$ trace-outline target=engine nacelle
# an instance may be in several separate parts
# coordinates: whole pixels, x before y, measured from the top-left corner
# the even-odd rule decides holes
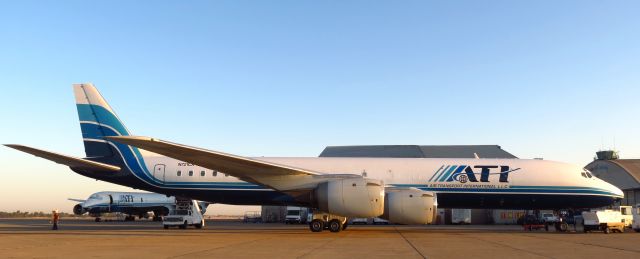
[[[319,184],[315,191],[315,198],[317,206],[320,211],[347,217],[376,217],[383,214],[384,210],[384,185],[381,180],[367,179],[360,177],[333,180]]]
[[[85,213],[85,211],[83,207],[79,204],[76,204],[73,208],[73,213],[76,215],[81,215]]]
[[[406,190],[401,190],[386,192],[385,201],[384,214],[380,217],[394,223],[401,224],[406,224],[410,225],[415,224],[429,224],[433,222],[437,213],[437,198],[435,193],[422,191],[417,189],[410,189]]]

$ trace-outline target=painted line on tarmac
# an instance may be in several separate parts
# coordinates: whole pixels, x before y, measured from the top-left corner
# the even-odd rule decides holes
[[[426,259],[427,257],[423,254],[415,247],[413,243],[408,240],[403,234],[403,233],[399,231],[397,227],[394,226],[394,228],[399,235],[410,245],[419,256]]]
[[[488,243],[500,246],[502,247],[511,248],[511,249],[523,252],[532,254],[538,256],[546,258],[555,258],[550,256],[549,256],[524,249],[512,246],[502,243],[488,240],[476,237],[466,237],[466,234],[460,234],[465,236],[464,237],[464,238],[476,240],[479,240]]]
[[[593,246],[602,248],[606,248],[616,250],[640,254],[640,251],[626,249],[622,248],[606,246],[592,243],[575,242],[571,242],[569,241],[556,239],[550,238],[533,236],[527,235],[522,235],[527,237],[544,239],[557,242],[563,242],[567,243],[583,245],[588,246]],[[611,234],[614,235],[616,234]]]
[[[264,240],[271,239],[272,239],[272,237],[269,237],[265,238],[260,238],[247,241],[240,242],[214,248],[201,250],[196,251],[168,257],[166,258],[177,258],[186,257],[197,256],[201,253],[205,253],[217,250],[231,247],[239,245],[242,245]]]
[[[310,255],[314,252],[325,247],[329,244],[333,242],[339,238],[337,237],[335,237],[317,246],[310,249],[310,250],[305,253],[301,255],[296,257],[297,258],[302,258],[306,257]],[[329,233],[335,235],[337,234],[335,233]],[[318,233],[311,233],[314,234],[320,234]]]

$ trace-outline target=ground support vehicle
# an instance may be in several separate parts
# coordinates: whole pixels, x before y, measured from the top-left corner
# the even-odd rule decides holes
[[[285,217],[285,224],[303,224],[307,222],[306,209],[301,207],[298,207],[291,206],[287,207],[287,213]]]
[[[552,212],[542,212],[540,216],[540,221],[543,223],[554,223],[558,221],[559,221],[559,217],[557,216]]]
[[[584,220],[584,232],[586,233],[592,231],[602,231],[606,234],[613,232],[623,233],[625,225],[622,221],[622,219],[620,211],[606,210],[602,210],[600,211],[589,211],[581,212]]]
[[[625,227],[632,228],[632,227],[634,220],[633,211],[633,207],[631,206],[619,206],[619,209],[621,213],[622,221],[624,223]]]
[[[312,232],[320,232],[324,230],[324,229],[328,229],[332,232],[339,232],[346,229],[348,225],[347,222],[348,218],[346,217],[325,213],[319,212],[314,212],[311,217],[312,219],[310,223],[309,222],[309,227]]]
[[[548,225],[544,222],[540,220],[534,215],[528,214],[529,215],[524,215],[522,219],[522,225],[524,230],[526,231],[530,231],[535,230],[544,229],[548,231]]]
[[[244,213],[243,222],[246,223],[262,223],[262,219],[261,214],[259,211],[249,211]]]
[[[454,224],[471,224],[471,209],[451,209],[451,223]]]
[[[181,229],[185,229],[189,226],[193,226],[199,229],[204,228],[205,222],[200,208],[195,200],[185,199],[181,199],[176,197],[176,209],[168,215],[163,217],[163,227],[167,229],[172,226],[176,226]]]

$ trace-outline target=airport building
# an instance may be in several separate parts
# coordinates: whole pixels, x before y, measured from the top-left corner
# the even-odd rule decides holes
[[[318,157],[368,157],[417,158],[495,158],[518,159],[514,155],[504,150],[498,145],[367,145],[363,146],[327,146]],[[521,211],[511,211],[495,210],[475,209],[471,211],[471,224],[487,224],[491,223],[504,224],[508,224],[515,221]],[[287,210],[283,207],[279,206],[262,206],[262,220],[265,222],[284,222],[285,214]],[[453,215],[451,209],[439,209],[438,224],[451,224]]]
[[[326,147],[319,157],[381,157],[404,158],[475,158],[477,156],[483,158],[512,158],[516,159],[517,157],[504,150],[499,145],[431,145],[427,146],[421,145],[371,145],[369,146],[332,146]]]
[[[598,151],[594,160],[584,167],[595,175],[595,176],[612,184],[621,189],[624,193],[624,199],[622,199],[621,203],[615,205],[632,206],[640,203],[640,159],[619,159],[618,153],[615,151]]]

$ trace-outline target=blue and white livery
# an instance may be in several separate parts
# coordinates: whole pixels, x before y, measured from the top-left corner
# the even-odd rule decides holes
[[[596,177],[580,166],[551,161],[516,159],[442,159],[420,158],[342,158],[244,157],[170,142],[153,138],[133,136],[92,84],[75,84],[74,90],[86,154],[85,158],[72,157],[19,145],[7,146],[66,165],[81,175],[135,188],[168,195],[175,195],[215,203],[247,205],[286,205],[310,207],[337,218],[326,222],[332,231],[339,231],[346,217],[381,217],[397,223],[412,224],[423,224],[431,222],[437,206],[449,208],[544,209],[586,208],[606,206],[623,197],[622,190]]]
[[[74,214],[79,215],[87,213],[96,218],[96,222],[100,222],[102,214],[115,212],[129,215],[124,220],[134,220],[136,215],[140,218],[148,218],[148,212],[153,212],[154,221],[161,221],[161,216],[165,216],[175,209],[176,203],[175,197],[154,193],[130,192],[114,192],[104,191],[92,194],[85,200],[71,198],[68,200],[80,202],[73,207]]]

